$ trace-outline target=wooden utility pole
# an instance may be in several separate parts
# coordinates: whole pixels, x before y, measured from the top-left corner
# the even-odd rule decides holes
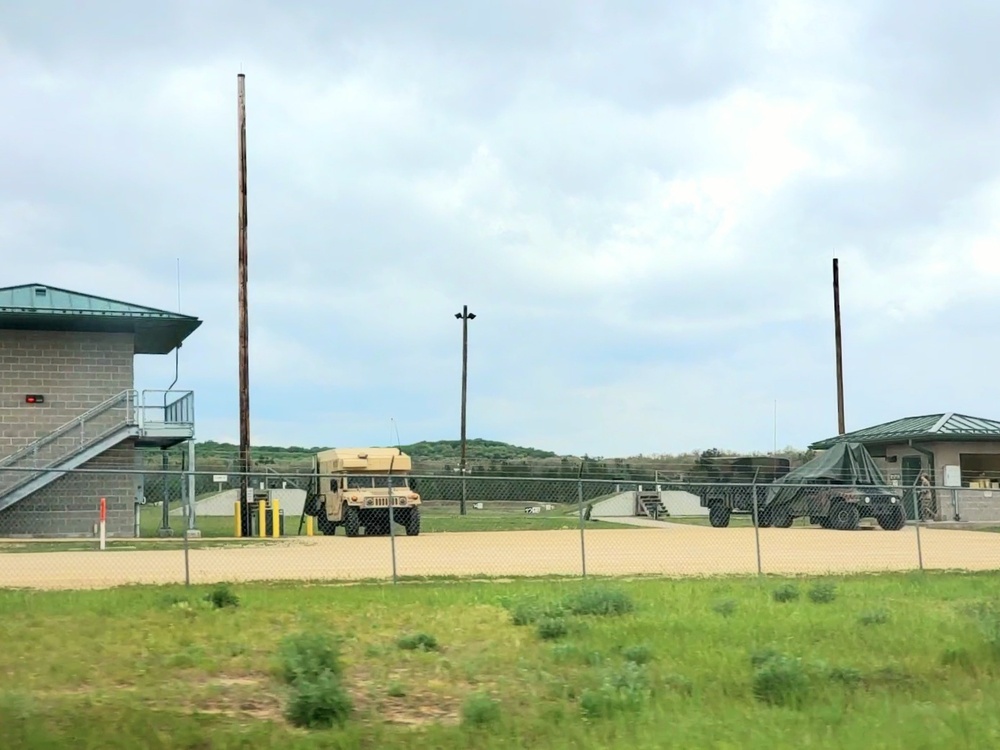
[[[462,313],[456,313],[455,317],[461,319],[463,324],[462,376],[461,399],[461,444],[460,471],[462,479],[462,492],[460,506],[460,515],[466,515],[466,414],[467,392],[468,336],[468,321],[476,317],[474,313],[468,313],[468,305],[463,305]]]
[[[238,265],[239,283],[239,404],[240,434],[240,478],[241,528],[244,538],[252,535],[248,486],[250,467],[249,398],[248,363],[248,326],[247,281],[248,252],[247,241],[247,154],[246,131],[245,77],[242,72],[238,76],[238,149],[239,171]]]
[[[846,433],[845,421],[843,368],[841,322],[840,302],[839,267],[838,258],[833,258],[833,283],[834,305],[835,333],[836,365],[838,412],[838,434],[842,435]]]

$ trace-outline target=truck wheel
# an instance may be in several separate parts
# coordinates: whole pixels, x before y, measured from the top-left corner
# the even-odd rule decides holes
[[[773,519],[771,509],[758,509],[757,516],[757,523],[760,528],[770,528],[773,524]]]
[[[716,503],[710,507],[709,518],[711,526],[718,528],[728,527],[731,513],[730,509],[720,504]]]
[[[360,532],[360,520],[358,507],[353,506],[347,506],[344,510],[343,522],[347,537],[357,537]]]
[[[905,526],[906,520],[902,507],[896,505],[884,511],[877,516],[877,521],[880,527],[885,530],[895,531],[901,529]]]
[[[322,534],[332,536],[336,534],[337,523],[330,520],[326,517],[325,508],[320,510],[321,515],[317,516],[317,526]]]
[[[830,512],[830,521],[832,528],[840,530],[853,530],[858,528],[858,523],[860,519],[860,514],[857,507],[853,504],[841,500],[833,502]]]
[[[785,510],[783,511],[775,511],[773,514],[773,526],[780,528],[788,528],[793,524],[794,519],[790,511]]]
[[[411,507],[408,512],[408,516],[405,520],[405,528],[407,536],[415,536],[419,535],[421,527],[421,519],[419,507]]]

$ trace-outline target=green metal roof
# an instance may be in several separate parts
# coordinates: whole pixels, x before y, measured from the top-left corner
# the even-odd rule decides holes
[[[816,442],[808,447],[814,450],[825,450],[840,442],[850,441],[870,445],[884,445],[912,440],[922,442],[1000,440],[1000,422],[956,413],[940,413],[929,415],[907,417]]]
[[[0,288],[0,329],[48,331],[102,332],[107,333],[120,332],[133,333],[135,337],[135,353],[140,354],[166,354],[178,346],[203,322],[195,317],[35,283],[18,286]]]

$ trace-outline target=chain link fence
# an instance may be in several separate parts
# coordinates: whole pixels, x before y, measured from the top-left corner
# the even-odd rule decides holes
[[[625,482],[612,479],[442,475],[438,474],[321,476],[309,473],[214,474],[202,472],[101,469],[43,472],[36,468],[4,467],[0,469],[0,586],[71,588],[146,583],[207,583],[255,580],[397,580],[435,576],[455,577],[828,574],[931,569],[984,570],[1000,566],[1000,492],[931,486],[873,487],[840,482],[820,484],[691,481]],[[239,502],[245,482],[247,503]]]

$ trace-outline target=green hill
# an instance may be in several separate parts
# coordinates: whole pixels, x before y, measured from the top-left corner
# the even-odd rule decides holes
[[[585,462],[584,476],[612,478],[618,480],[655,481],[657,477],[678,476],[691,478],[703,473],[705,457],[732,455],[729,451],[712,449],[675,455],[632,456],[624,458],[582,457],[561,455],[554,452],[502,442],[477,438],[467,441],[467,464],[470,475],[496,475],[554,477],[570,478],[578,476],[581,462]],[[265,446],[252,446],[252,463],[255,471],[268,470],[278,473],[297,473],[311,470],[314,454],[328,448],[324,446]],[[460,440],[419,441],[400,447],[413,458],[415,472],[452,474],[458,469],[461,449]],[[224,473],[238,471],[238,446],[231,443],[205,441],[196,443],[196,467],[199,472]],[[790,458],[795,466],[811,457],[810,453],[788,448],[778,454]],[[145,454],[145,465],[152,470],[161,468],[162,452],[152,449]],[[168,468],[176,470],[181,464],[184,446],[167,451]]]
[[[498,441],[479,439],[467,440],[467,460],[469,464],[476,462],[537,461],[562,458],[554,452],[514,445]],[[252,461],[257,466],[270,466],[276,468],[308,468],[315,454],[332,446],[264,446],[251,447]],[[442,440],[438,441],[423,441],[401,446],[402,450],[413,458],[414,462],[422,465],[459,461],[461,453],[461,440]],[[223,469],[234,470],[238,461],[239,449],[237,444],[212,441],[196,442],[196,460],[198,467],[206,470]],[[150,451],[149,461],[160,462],[159,451]],[[180,450],[170,451],[172,464]]]
[[[559,458],[555,452],[518,446],[498,441],[479,439],[467,440],[466,447],[467,460],[490,460],[494,461]],[[461,440],[441,440],[439,441],[423,441],[401,446],[402,450],[416,460],[430,460],[459,459],[461,455]]]

